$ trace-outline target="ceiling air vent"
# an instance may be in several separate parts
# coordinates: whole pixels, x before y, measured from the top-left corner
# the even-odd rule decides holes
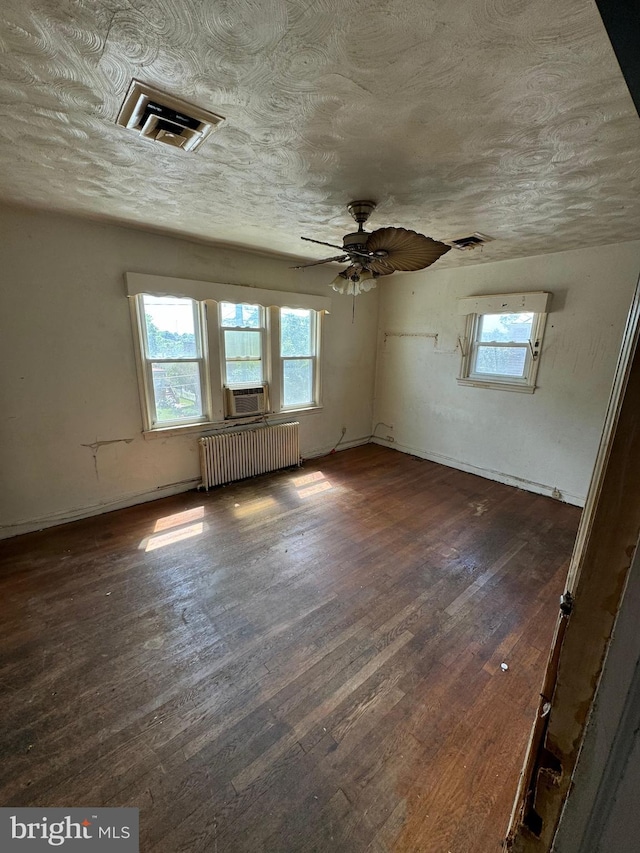
[[[476,232],[469,236],[442,241],[449,245],[460,250],[469,250],[485,244],[485,243],[493,240],[495,238]]]
[[[162,92],[137,80],[133,80],[119,114],[115,123],[133,131],[143,138],[187,151],[194,151],[212,131],[225,121],[224,117],[204,110]]]

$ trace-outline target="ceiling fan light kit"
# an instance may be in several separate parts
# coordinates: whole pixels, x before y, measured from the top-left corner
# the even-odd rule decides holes
[[[377,278],[398,271],[416,271],[428,267],[452,247],[406,228],[385,227],[369,233],[363,228],[377,204],[369,200],[352,201],[346,208],[358,224],[358,230],[345,235],[341,246],[304,237],[300,239],[343,250],[343,254],[295,267],[300,269],[333,261],[349,262],[349,266],[337,275],[329,285],[340,294],[357,295],[375,287]]]
[[[376,280],[379,276],[366,269],[358,268],[359,265],[352,265],[337,275],[330,285],[335,291],[341,294],[352,295],[358,295],[362,292],[367,292],[376,286]]]

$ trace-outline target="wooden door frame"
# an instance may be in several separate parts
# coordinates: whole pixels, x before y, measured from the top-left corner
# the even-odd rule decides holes
[[[640,284],[639,280],[628,317],[599,450],[569,569],[567,588],[573,599],[570,613],[560,612],[542,689],[538,711],[532,731],[504,848],[512,853],[547,853],[551,848],[576,763],[640,532]]]

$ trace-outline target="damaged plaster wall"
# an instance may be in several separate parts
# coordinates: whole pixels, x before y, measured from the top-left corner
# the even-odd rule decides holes
[[[624,326],[640,267],[640,241],[451,269],[432,268],[419,273],[394,275],[393,280],[381,282],[378,360],[374,414],[376,441],[419,456],[580,505],[584,502],[596,454]],[[457,385],[461,359],[460,341],[465,332],[466,317],[457,313],[456,299],[472,295],[545,290],[553,294],[545,335],[535,394],[527,394]]]
[[[4,391],[0,416],[0,452],[4,486],[0,492],[0,538],[195,487],[200,480],[197,435],[144,439],[143,434],[130,316],[124,280],[127,271],[329,295],[327,284],[334,274],[326,269],[290,270],[291,261],[148,233],[140,230],[4,206],[0,210],[3,253],[3,286],[0,292],[3,333],[0,339],[0,386]],[[323,410],[300,417],[302,454],[309,457],[330,451],[346,428],[343,446],[368,440],[371,424],[378,294],[373,292],[359,302],[352,324],[352,301],[334,294],[331,313],[325,317],[323,359]]]

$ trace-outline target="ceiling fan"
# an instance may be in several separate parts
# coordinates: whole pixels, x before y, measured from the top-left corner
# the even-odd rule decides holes
[[[365,200],[353,201],[346,207],[358,225],[358,231],[344,235],[342,246],[304,237],[300,239],[341,250],[341,254],[292,268],[299,269],[334,261],[349,262],[349,266],[338,274],[331,285],[337,292],[356,295],[375,287],[377,278],[399,271],[415,271],[428,267],[450,250],[450,246],[409,229],[392,227],[381,228],[369,233],[364,230],[364,226],[376,206],[376,202]]]

